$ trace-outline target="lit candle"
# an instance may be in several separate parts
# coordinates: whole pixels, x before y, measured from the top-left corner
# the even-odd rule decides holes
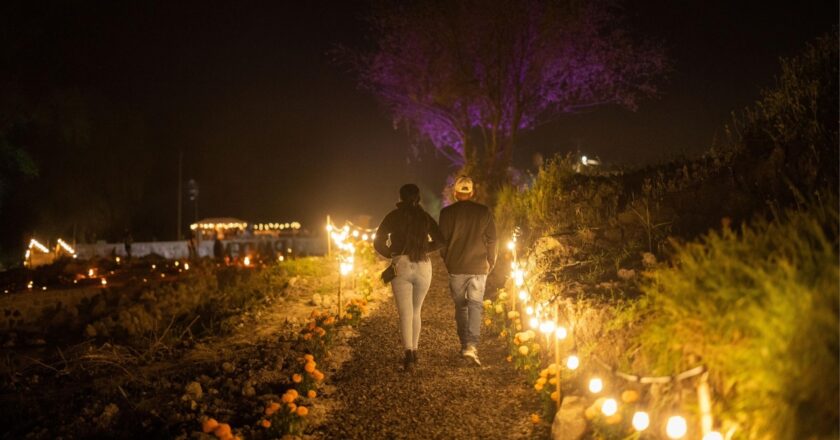
[[[649,415],[643,411],[636,411],[632,419],[632,424],[634,428],[638,431],[643,431],[649,427],[650,421]]]
[[[668,420],[666,426],[666,433],[670,439],[678,439],[682,438],[686,435],[687,431],[687,424],[686,419],[681,416],[671,416]]]
[[[602,405],[601,410],[604,415],[609,417],[617,413],[618,408],[618,404],[616,400],[612,398],[609,398],[604,401]]]
[[[597,377],[590,379],[588,387],[590,391],[591,392],[596,394],[601,392],[603,389],[603,381],[599,378]]]

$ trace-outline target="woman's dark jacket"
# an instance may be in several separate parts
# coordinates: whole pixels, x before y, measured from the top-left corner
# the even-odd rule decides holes
[[[397,202],[397,208],[386,215],[377,229],[373,245],[377,252],[384,257],[389,258],[399,255],[405,254],[404,249],[409,217],[413,208],[408,203],[402,202]],[[429,214],[423,211],[427,221],[426,233],[427,237],[425,253],[433,252],[439,249],[443,246],[443,238],[437,223]],[[387,245],[390,237],[390,247]]]

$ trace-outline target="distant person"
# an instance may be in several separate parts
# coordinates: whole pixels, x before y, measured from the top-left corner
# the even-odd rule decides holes
[[[405,184],[399,190],[400,200],[397,204],[397,208],[386,215],[379,226],[373,246],[379,254],[390,259],[395,270],[395,277],[390,281],[399,316],[399,325],[401,337],[405,352],[403,363],[404,371],[412,371],[417,362],[419,341],[421,327],[421,309],[432,280],[432,271],[431,262],[427,254],[441,248],[442,238],[437,222],[420,206],[420,190],[415,184]]]
[[[474,195],[473,181],[468,177],[459,177],[454,184],[455,203],[442,209],[440,215],[440,229],[443,236],[444,244],[441,253],[449,273],[450,292],[455,305],[457,330],[461,345],[461,355],[477,365],[481,365],[477,350],[482,322],[483,300],[487,275],[496,263],[496,233],[494,220],[491,210],[486,206],[471,200]]]
[[[133,238],[131,233],[129,229],[125,229],[124,234],[124,239],[123,241],[124,245],[124,249],[128,260],[130,260],[132,256],[132,250]]]
[[[194,232],[190,237],[188,244],[188,258],[191,260],[195,260],[198,255],[196,234]]]
[[[213,253],[214,259],[218,262],[224,261],[225,256],[225,252],[224,245],[219,234],[217,234],[214,241],[213,248]]]

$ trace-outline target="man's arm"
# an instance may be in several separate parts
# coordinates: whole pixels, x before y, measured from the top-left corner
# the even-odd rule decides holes
[[[484,239],[489,267],[489,271],[492,271],[495,265],[497,257],[497,245],[496,230],[494,218],[492,211],[487,207],[487,214],[488,220],[484,232]]]
[[[446,209],[441,210],[439,218],[439,230],[441,234],[442,242],[443,245],[440,250],[441,257],[445,260],[448,249],[449,244],[452,236],[452,222],[448,213]]]

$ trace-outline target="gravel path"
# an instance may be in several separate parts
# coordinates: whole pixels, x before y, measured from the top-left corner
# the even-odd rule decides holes
[[[446,272],[440,257],[433,260],[434,276],[431,288],[424,302],[419,365],[413,373],[402,372],[401,361],[403,353],[398,335],[396,308],[391,300],[377,309],[359,328],[359,336],[349,342],[353,356],[329,379],[335,390],[329,399],[333,401],[325,423],[315,429],[313,437],[327,439],[485,439],[548,438],[549,427],[545,424],[533,425],[528,415],[539,412],[539,403],[532,390],[505,359],[507,353],[502,342],[492,334],[484,333],[478,350],[483,366],[476,367],[461,359],[455,327],[453,306],[448,291]]]

